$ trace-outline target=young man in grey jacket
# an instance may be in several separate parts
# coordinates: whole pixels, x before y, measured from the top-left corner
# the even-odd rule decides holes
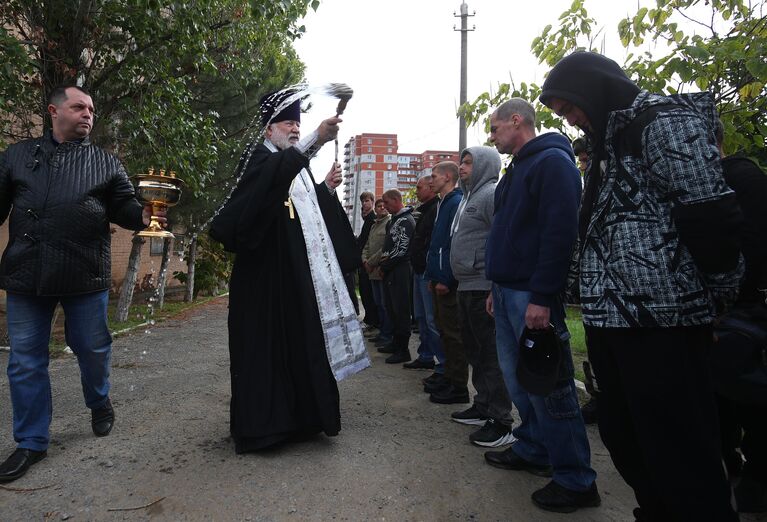
[[[459,171],[459,183],[463,196],[453,221],[451,230],[452,244],[450,262],[454,277],[458,280],[457,300],[460,314],[463,343],[468,361],[472,368],[472,381],[477,392],[472,406],[465,410],[453,413],[451,418],[459,423],[483,426],[469,436],[470,441],[478,446],[497,447],[511,443],[513,439],[511,432],[511,404],[499,366],[496,348],[494,319],[485,311],[485,303],[491,288],[491,282],[485,278],[484,267],[485,243],[490,230],[493,217],[495,189],[501,167],[500,154],[492,147],[476,146],[462,150]]]

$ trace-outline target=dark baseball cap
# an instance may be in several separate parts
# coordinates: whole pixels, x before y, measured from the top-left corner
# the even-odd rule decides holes
[[[519,341],[519,357],[516,374],[520,385],[529,393],[541,396],[547,396],[556,388],[562,356],[561,341],[552,325],[545,329],[530,329],[525,327]]]

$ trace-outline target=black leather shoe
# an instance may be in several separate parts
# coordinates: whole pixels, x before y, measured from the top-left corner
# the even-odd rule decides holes
[[[393,343],[389,342],[389,343],[383,346],[379,347],[377,351],[380,353],[391,354],[395,353],[396,349]]]
[[[114,411],[108,398],[106,403],[104,406],[92,410],[92,429],[94,434],[100,437],[107,436],[111,431],[114,424]]]
[[[591,487],[587,491],[580,492],[567,489],[551,480],[547,485],[533,493],[531,497],[534,504],[540,508],[549,511],[564,513],[575,512],[578,508],[589,507],[598,507],[601,503],[601,498],[597,489],[596,483],[592,483]]]
[[[459,388],[451,384],[441,390],[435,392],[430,395],[430,401],[439,404],[453,404],[468,403],[470,402],[467,388]]]
[[[32,465],[40,461],[47,455],[47,451],[36,451],[28,449],[18,448],[0,465],[0,483],[10,482],[22,477]]]
[[[411,360],[411,355],[407,352],[396,352],[391,355],[385,359],[385,363],[390,364],[394,364],[406,362]]]
[[[392,342],[392,338],[390,337],[388,338],[381,338],[372,342],[374,342],[374,346],[378,348],[390,345]]]
[[[550,477],[552,472],[551,467],[546,465],[540,465],[529,462],[517,455],[513,450],[513,446],[501,451],[489,451],[484,454],[486,462],[491,465],[498,468],[510,470],[523,470],[535,475],[545,477]]]
[[[405,364],[403,364],[403,368],[410,369],[434,369],[434,361],[426,361],[419,359],[413,361]]]

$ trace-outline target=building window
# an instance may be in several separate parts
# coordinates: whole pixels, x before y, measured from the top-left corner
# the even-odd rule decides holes
[[[392,140],[390,139],[388,139],[387,142],[388,145],[392,145]]]
[[[372,144],[372,139],[367,139],[367,144]]]

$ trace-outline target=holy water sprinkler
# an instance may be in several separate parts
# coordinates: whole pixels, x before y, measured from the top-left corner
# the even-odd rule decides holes
[[[353,90],[348,85],[341,83],[332,83],[328,85],[328,94],[339,99],[336,113],[336,117],[340,116],[344,111],[349,100],[353,95]],[[335,143],[335,162],[338,163],[338,152],[339,150],[338,139],[336,136]]]

